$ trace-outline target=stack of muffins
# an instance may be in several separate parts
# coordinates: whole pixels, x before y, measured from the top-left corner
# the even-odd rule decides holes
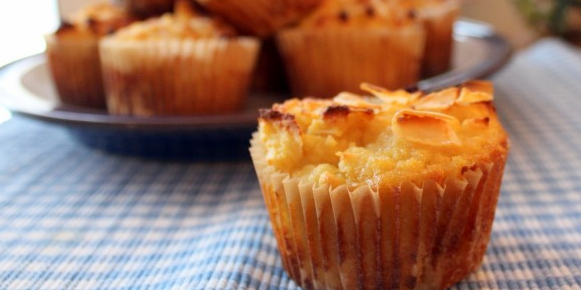
[[[107,108],[109,113],[138,116],[172,116],[233,113],[243,109],[249,89],[261,91],[284,91],[289,84],[293,94],[330,96],[345,90],[357,91],[361,81],[369,81],[391,89],[413,85],[422,77],[442,73],[449,68],[452,49],[452,25],[458,13],[458,0],[265,0],[255,1],[221,0],[118,0],[114,3],[102,2],[88,7],[63,24],[56,33],[47,36],[47,55],[57,89],[63,103],[96,108]]]

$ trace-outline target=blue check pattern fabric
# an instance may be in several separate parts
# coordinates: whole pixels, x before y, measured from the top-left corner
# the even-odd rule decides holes
[[[298,289],[283,271],[268,217],[252,165],[248,161],[215,163],[167,162],[117,156],[87,148],[79,144],[61,127],[19,117],[15,117],[0,125],[0,289],[269,289]],[[518,54],[509,66],[493,77],[497,88],[496,105],[511,138],[511,153],[506,171],[490,244],[482,268],[451,289],[581,289],[581,53],[557,40],[547,39]]]

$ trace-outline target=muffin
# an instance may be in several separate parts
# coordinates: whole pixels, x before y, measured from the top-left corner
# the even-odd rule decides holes
[[[267,37],[271,35],[276,31],[286,25],[291,24],[297,21],[315,8],[322,0],[195,0],[209,11],[223,17],[227,20],[246,33],[262,37]]]
[[[460,2],[457,0],[393,0],[398,2],[407,13],[416,14],[423,24],[426,31],[425,56],[422,66],[422,76],[429,77],[444,73],[450,69],[453,50],[453,26],[459,14],[460,8]]]
[[[175,0],[116,0],[117,3],[132,15],[140,19],[145,19],[151,17],[159,16],[163,14],[168,12],[172,12],[174,6]]]
[[[100,47],[108,110],[112,114],[142,116],[224,114],[239,111],[244,106],[250,79],[259,48],[258,40],[247,37],[238,37],[233,29],[219,20],[197,15],[187,1],[179,1],[175,13],[133,24],[104,39]]]
[[[421,22],[417,18],[415,14],[401,13],[393,2],[385,2],[366,0],[326,0],[316,11],[304,20],[296,27],[282,30],[276,35],[285,64],[293,93],[299,95],[333,96],[342,91],[358,91],[361,81],[369,81],[390,89],[394,89],[414,84],[418,81],[425,43],[425,33]]]
[[[458,17],[460,10],[460,2],[457,0],[394,0],[398,1],[402,8],[407,9],[408,13],[415,13],[422,22],[426,31],[426,43],[424,60],[422,64],[422,76],[426,77],[430,77],[441,74],[449,70],[451,66],[454,40],[453,39],[454,23]]]
[[[80,11],[69,21],[64,21],[56,32],[45,37],[47,48],[46,53],[50,70],[56,86],[60,100],[64,103],[81,106],[105,109],[105,101],[98,47],[98,43],[101,38],[129,24],[131,20],[121,9],[106,2],[99,2]]]
[[[253,135],[250,151],[268,210],[284,266],[289,276],[305,289],[446,289],[479,267],[488,243],[508,151],[508,140],[492,105],[493,94],[492,85],[487,82],[475,81],[424,96],[421,92],[389,91],[366,83],[361,87],[373,94],[375,98],[342,93],[332,99],[294,99],[260,112],[258,132]]]

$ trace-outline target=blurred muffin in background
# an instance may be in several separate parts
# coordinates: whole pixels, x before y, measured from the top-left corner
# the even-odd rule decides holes
[[[116,0],[116,4],[117,3],[132,15],[133,15],[140,19],[145,19],[150,17],[159,16],[165,13],[173,11],[175,0]]]
[[[105,108],[105,100],[98,49],[98,42],[103,37],[130,23],[131,19],[122,9],[106,2],[100,2],[84,8],[68,21],[64,21],[60,27],[55,33],[46,36],[48,63],[61,101],[67,104],[97,108]]]
[[[222,17],[236,26],[244,32],[261,37],[266,37],[273,34],[282,27],[297,21],[315,8],[323,0],[195,0],[209,11]]]
[[[453,50],[453,29],[454,23],[458,17],[460,10],[460,2],[457,0],[393,0],[398,2],[404,12],[417,17],[421,20],[424,26],[426,33],[425,54],[422,66],[422,76],[429,77],[437,75],[445,72],[450,69]]]
[[[160,18],[155,18],[135,23],[104,39],[101,43],[100,50],[106,89],[108,110],[112,114],[143,116],[222,114],[234,112],[243,108],[253,70],[260,45],[258,40],[248,37],[239,37],[234,29],[218,19],[201,16],[195,12],[189,1],[176,1],[175,14],[166,14]]]
[[[372,82],[390,89],[405,87],[419,81],[420,69],[424,53],[425,33],[422,23],[415,13],[408,13],[399,8],[398,3],[393,1],[353,0],[325,0],[317,9],[296,27],[281,30],[276,36],[285,64],[293,93],[299,95],[333,96],[342,91],[359,91],[359,84],[364,81]]]

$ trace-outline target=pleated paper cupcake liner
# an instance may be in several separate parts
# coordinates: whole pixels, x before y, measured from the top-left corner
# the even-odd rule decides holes
[[[421,25],[395,29],[330,29],[313,31],[298,29],[293,29],[280,32],[277,38],[289,77],[293,93],[297,95],[313,95],[327,97],[331,97],[342,91],[360,92],[359,85],[363,82],[370,82],[391,89],[396,89],[416,83],[419,78],[425,39],[425,35]]]
[[[70,104],[80,106],[105,109],[105,100],[98,46],[98,38],[84,37],[72,39],[64,38],[60,38],[54,35],[47,35],[45,38],[47,46],[46,55],[47,55],[49,67],[61,101],[66,104]]]
[[[246,32],[251,33],[260,37],[266,37],[273,34],[277,30],[285,25],[298,21],[303,16],[309,12],[319,4],[322,0],[245,0],[196,0],[209,10],[228,20]]]
[[[221,114],[242,110],[245,101],[259,46],[258,40],[250,38],[235,39],[139,41],[123,41],[108,39],[102,41],[100,49],[106,90],[107,104],[110,113],[115,114],[141,116],[172,115]]]
[[[404,181],[398,187],[373,190],[366,185],[350,191],[345,185],[334,188],[324,185],[317,188],[311,183],[276,171],[265,162],[265,149],[254,135],[250,150],[270,216],[284,266],[289,276],[305,289],[445,289],[456,283],[480,266],[488,243],[495,211],[505,161],[505,157],[499,156],[491,163],[478,164],[466,169],[461,178],[449,177],[442,183],[427,179],[420,186]]]
[[[421,12],[420,16],[423,20],[424,25],[426,32],[425,56],[422,67],[422,76],[429,77],[444,73],[450,69],[452,60],[453,50],[453,29],[454,23],[458,17],[460,10],[460,4],[454,1],[448,1],[440,5],[442,6],[429,11]]]

